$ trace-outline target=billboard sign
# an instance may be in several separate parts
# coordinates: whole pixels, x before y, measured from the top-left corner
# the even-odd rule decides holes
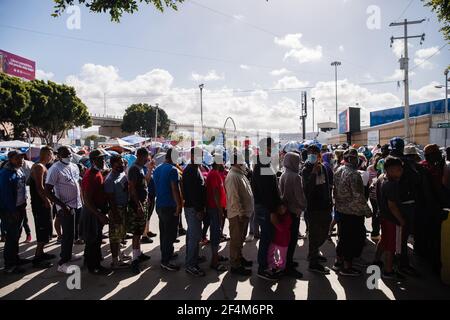
[[[342,134],[346,133],[350,131],[349,124],[349,111],[347,108],[346,110],[340,113],[339,116],[339,133]]]
[[[349,107],[344,111],[339,114],[339,124],[338,129],[339,127],[339,133],[342,134],[353,132],[359,132],[360,130],[360,110],[359,108]]]
[[[0,50],[0,72],[3,72],[9,75],[18,77],[29,80],[34,80],[36,71],[35,66],[35,62],[30,60],[8,52]]]

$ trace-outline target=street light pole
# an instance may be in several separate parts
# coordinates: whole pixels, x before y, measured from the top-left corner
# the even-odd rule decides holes
[[[332,64],[330,65],[335,67],[335,92],[336,116],[336,126],[338,126],[338,105],[337,88],[337,67],[341,65],[341,62],[337,61],[335,61],[331,63]]]
[[[158,124],[157,120],[158,122],[158,110],[159,104],[157,103],[156,102],[155,118],[155,142],[157,138],[157,132]]]
[[[201,121],[201,144],[203,144],[203,137],[204,133],[203,124],[203,112],[202,97],[202,93],[204,86],[204,84],[200,84],[199,86],[200,92],[200,103]]]
[[[448,105],[448,81],[449,83],[448,75],[449,71],[447,68],[444,73],[445,77],[445,121],[449,122]]]
[[[313,97],[311,98],[312,102],[312,131],[315,132],[315,128],[314,115],[314,109],[315,97]]]

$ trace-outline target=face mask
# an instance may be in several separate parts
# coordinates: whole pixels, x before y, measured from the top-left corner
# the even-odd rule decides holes
[[[312,163],[310,164],[315,164],[317,161],[318,160],[317,155],[313,154],[309,154],[307,158],[307,162]]]
[[[72,158],[71,154],[70,156],[65,158],[61,158],[61,162],[67,165],[68,164],[69,164],[72,159]]]

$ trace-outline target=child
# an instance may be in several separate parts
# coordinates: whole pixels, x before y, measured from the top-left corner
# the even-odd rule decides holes
[[[382,276],[386,279],[392,279],[401,280],[403,277],[393,270],[393,262],[397,247],[397,241],[401,236],[399,227],[404,225],[405,223],[399,208],[399,188],[398,183],[403,172],[403,166],[402,162],[399,158],[388,156],[384,162],[384,167],[385,173],[380,176],[376,184],[376,195],[380,214],[381,228],[381,239],[377,246],[376,256],[374,264],[381,265],[380,259],[383,252],[385,256],[385,262]]]
[[[290,232],[292,221],[291,215],[287,213],[287,209],[282,205],[278,211],[274,214],[271,215],[271,221],[274,226],[275,233],[272,241],[269,247],[268,254],[268,265],[269,269],[271,269],[273,273],[279,272],[285,270],[286,266],[286,258],[291,235]]]

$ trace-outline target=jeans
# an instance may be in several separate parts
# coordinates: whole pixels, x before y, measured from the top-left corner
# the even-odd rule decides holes
[[[211,250],[212,254],[216,254],[218,251],[220,243],[222,233],[221,226],[221,221],[222,217],[220,215],[219,217],[219,212],[217,208],[207,208],[207,213],[209,217],[210,225],[210,242]]]
[[[292,221],[291,228],[290,242],[288,248],[286,258],[286,268],[290,268],[292,266],[295,249],[297,246],[299,232],[300,220],[300,216],[296,216],[298,215],[294,213],[288,213],[291,214]]]
[[[22,228],[23,222],[24,217],[26,213],[26,205],[21,206],[17,207],[15,212],[4,212],[2,215],[2,224],[4,225],[6,236],[4,248],[4,254],[5,268],[9,268],[17,265],[18,260],[19,248],[19,240]]]
[[[61,248],[60,259],[58,263],[60,265],[67,263],[71,260],[72,256],[72,252],[75,232],[75,226],[76,226],[75,222],[80,214],[80,209],[71,209],[70,213],[66,214],[61,210],[57,211],[59,216],[62,230],[62,235]]]
[[[379,236],[380,234],[380,219],[378,211],[378,205],[376,200],[372,199],[370,199],[370,202],[373,210],[372,223],[372,230],[371,235],[372,237]]]
[[[176,211],[176,207],[157,207],[156,209],[159,219],[160,238],[161,260],[161,264],[168,264],[174,252],[174,245],[175,239],[176,241],[179,219],[179,217],[175,215]]]
[[[186,246],[186,258],[185,262],[186,268],[198,266],[199,248],[199,242],[201,239],[201,220],[198,218],[196,210],[193,207],[189,208],[185,207],[184,210],[187,223]]]
[[[255,206],[255,217],[259,226],[261,227],[260,238],[258,252],[258,256],[257,258],[259,267],[259,271],[263,271],[268,268],[267,259],[269,247],[271,243],[274,236],[274,228],[271,222],[270,217],[270,213],[268,209],[261,205],[257,204]]]
[[[319,249],[327,239],[329,231],[329,227],[331,222],[331,214],[330,210],[316,210],[318,211],[307,212],[309,224],[309,232],[308,236],[309,240],[309,251],[308,256],[310,261],[310,265],[318,264]]]

